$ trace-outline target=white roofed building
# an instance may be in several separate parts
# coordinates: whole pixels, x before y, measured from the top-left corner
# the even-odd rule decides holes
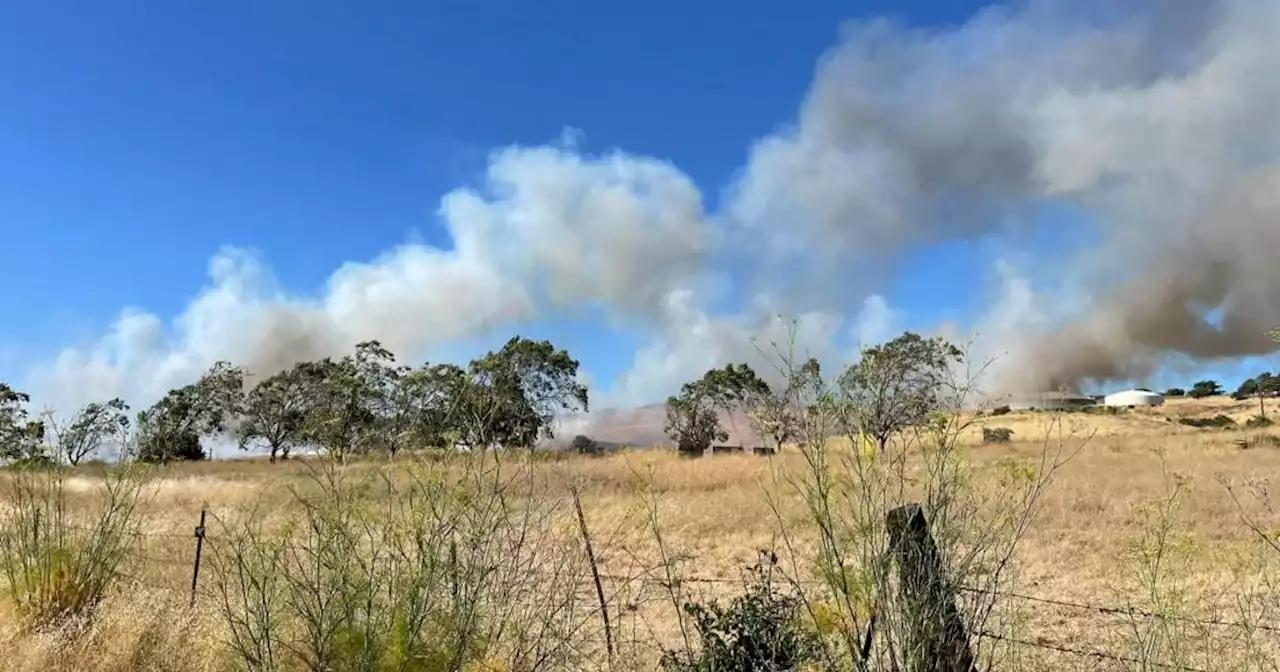
[[[1160,406],[1166,401],[1163,395],[1145,390],[1128,390],[1107,395],[1103,401],[1103,406],[1117,407]]]

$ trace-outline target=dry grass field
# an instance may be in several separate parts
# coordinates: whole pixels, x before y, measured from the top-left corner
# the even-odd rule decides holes
[[[1164,407],[1118,413],[1022,413],[979,417],[961,434],[957,455],[981,490],[1011,458],[1035,465],[1048,450],[1066,459],[1049,480],[1013,558],[1017,578],[1002,589],[1053,603],[1000,595],[995,603],[1006,624],[984,648],[993,669],[1273,669],[1261,659],[1280,635],[1264,628],[1279,594],[1264,590],[1280,556],[1244,523],[1245,515],[1265,532],[1272,525],[1263,480],[1280,473],[1280,447],[1267,443],[1268,430],[1195,429],[1176,420],[1225,414],[1243,422],[1257,413],[1257,402],[1173,400]],[[808,468],[798,448],[771,458],[743,455],[685,460],[668,451],[634,450],[601,457],[511,458],[507,468],[545,505],[535,526],[546,534],[548,554],[526,568],[568,578],[562,590],[535,594],[534,610],[550,610],[549,596],[580,602],[563,615],[579,651],[559,668],[608,669],[589,566],[582,548],[571,493],[577,488],[610,611],[616,670],[654,668],[661,650],[681,641],[681,625],[666,577],[679,572],[681,599],[729,598],[742,590],[743,568],[756,561],[761,548],[777,551],[783,572],[803,586],[815,576],[805,561],[817,544],[814,520],[795,484]],[[297,513],[295,492],[307,489],[315,464],[244,460],[167,466],[150,475],[139,502],[140,527],[117,580],[87,626],[34,632],[22,626],[12,603],[0,615],[0,659],[5,670],[243,670],[232,652],[218,579],[227,577],[227,551],[236,526],[254,511],[267,527]],[[353,464],[342,469],[355,475],[382,475],[361,495],[373,503],[412,461]],[[79,511],[91,509],[102,476],[87,467],[69,475],[64,486]],[[190,608],[196,525],[203,507],[210,513],[194,610]],[[1013,442],[981,445],[982,426],[1010,427]],[[518,669],[502,653],[491,653],[469,669]],[[1122,613],[1130,605],[1187,619],[1160,619]],[[434,474],[459,470],[445,459],[429,467]],[[1253,625],[1241,628],[1212,623],[1244,620]],[[1086,606],[1123,608],[1118,613]]]

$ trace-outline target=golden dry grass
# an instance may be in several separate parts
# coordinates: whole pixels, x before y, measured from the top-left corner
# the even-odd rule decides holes
[[[964,438],[964,457],[976,464],[1039,454],[1046,442],[1082,441],[1081,451],[1060,469],[1018,554],[1024,592],[1072,602],[1116,605],[1139,591],[1127,556],[1140,529],[1141,510],[1166,494],[1175,475],[1187,488],[1177,520],[1189,553],[1179,580],[1206,595],[1244,571],[1257,545],[1220,478],[1240,482],[1280,473],[1280,447],[1239,448],[1237,440],[1267,433],[1195,429],[1176,423],[1177,418],[1226,414],[1242,422],[1256,413],[1256,402],[1172,400],[1167,406],[1112,415],[1087,413],[1055,414],[1022,413],[980,418]],[[77,637],[22,633],[7,613],[0,613],[0,658],[10,670],[231,670],[218,615],[206,602],[189,611],[193,531],[202,507],[227,518],[247,504],[288,507],[287,485],[299,483],[306,467],[297,462],[272,465],[256,459],[166,467],[150,484],[145,499],[145,538],[122,586],[100,609],[96,622]],[[584,508],[607,574],[627,572],[653,560],[656,545],[646,522],[646,501],[658,502],[662,533],[673,549],[692,555],[691,573],[702,578],[736,579],[760,549],[778,547],[780,526],[794,532],[805,528],[806,512],[784,480],[801,465],[794,450],[770,459],[746,455],[683,461],[669,452],[633,451],[604,457],[539,460],[540,487],[553,496],[565,496],[571,483],[581,486]],[[1090,648],[1105,648],[1116,629],[1116,616],[1042,603],[1028,609],[1030,636]],[[667,608],[653,605],[643,637],[675,637],[675,626]],[[981,446],[981,426],[1013,428],[1014,443]],[[87,468],[69,482],[69,490],[91,492],[98,477]],[[732,591],[732,585],[709,583],[697,589],[714,595]],[[1075,664],[1069,655],[1042,664],[1063,669]],[[395,463],[357,466],[395,472]],[[1097,660],[1082,660],[1078,669],[1100,669]],[[210,544],[217,544],[217,526],[211,523]]]

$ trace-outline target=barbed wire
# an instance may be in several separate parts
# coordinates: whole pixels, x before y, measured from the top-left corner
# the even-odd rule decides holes
[[[1088,603],[989,588],[980,588],[961,584],[954,587],[957,591],[1074,609],[1092,611],[1103,614],[1153,618],[1209,626],[1243,628],[1252,628],[1272,632],[1280,632],[1280,627],[1261,623],[1250,624],[1213,618],[1201,618],[1156,612],[1133,606],[1119,606]],[[690,575],[679,575],[672,577],[676,583],[691,584],[745,586],[749,579],[742,577],[737,578]],[[151,532],[137,531],[134,536],[142,538],[174,539],[188,541],[197,538],[195,533],[184,534],[173,532]],[[633,582],[640,578],[654,578],[655,569],[641,571],[641,576],[601,573],[600,579],[618,582]],[[800,586],[825,586],[828,582],[817,579],[802,579],[786,578],[785,582]],[[161,558],[152,556],[143,556],[144,560],[174,565],[192,563],[187,559]],[[205,534],[206,543],[214,543],[219,539],[215,536]],[[291,550],[314,550],[306,546],[290,546]],[[665,585],[669,580],[664,577],[659,577],[658,583]],[[72,526],[85,531],[94,531],[90,528]]]
[[[1158,619],[1199,625],[1280,632],[1280,627],[1263,623],[1250,624],[1214,618],[1203,618],[1161,613],[1134,606],[1120,606],[1096,604],[990,588],[957,585],[953,588],[958,592],[1098,613],[1106,615]],[[1207,672],[1202,668],[1144,660],[1130,656],[1065,644],[1040,637],[1029,639],[982,630],[976,633],[976,637],[1067,655],[1122,663],[1146,665],[1153,668],[1190,672]],[[675,574],[667,577],[658,565],[633,574],[601,573],[599,579],[626,585],[649,580],[667,589],[683,584],[746,586],[750,577],[725,577]],[[131,537],[146,541],[154,539],[192,542],[203,536],[206,544],[220,544],[220,537],[199,531],[193,525],[191,533],[134,530],[127,532]],[[193,567],[196,558],[161,557],[138,551],[136,557],[146,564],[166,565],[170,567]],[[145,581],[139,577],[129,576],[134,585],[184,596],[191,594],[191,586],[167,586]],[[782,582],[797,586],[826,586],[828,582],[821,580],[784,577]],[[195,594],[203,600],[217,599],[217,593],[204,586],[197,586]],[[82,532],[97,532],[100,528],[60,523]],[[308,546],[285,545],[292,550],[315,550]],[[614,593],[610,599],[617,599],[620,594]],[[583,581],[591,577],[583,575]]]
[[[1107,660],[1115,662],[1134,663],[1162,669],[1177,670],[1183,672],[1209,672],[1206,669],[1181,665],[1150,661],[1123,655],[1069,646],[1047,640],[1034,641],[983,631],[978,636],[985,638],[1033,648],[1100,660]]]
[[[1251,628],[1280,633],[1280,627],[1261,623],[1253,624],[1215,619],[1203,619],[1185,616],[1155,612],[1132,606],[1122,607],[1092,604],[990,589],[982,589],[958,585],[957,590],[1049,605],[1082,610],[1088,610],[1111,615],[1136,616],[1202,625],[1240,628],[1245,629]]]

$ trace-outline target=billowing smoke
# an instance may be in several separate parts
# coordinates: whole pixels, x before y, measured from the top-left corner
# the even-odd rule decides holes
[[[961,27],[918,31],[883,20],[856,21],[821,59],[795,122],[751,144],[746,165],[725,191],[720,212],[705,212],[703,194],[690,178],[668,162],[617,151],[594,156],[580,151],[576,136],[542,147],[511,147],[494,152],[480,187],[457,189],[442,198],[438,216],[455,243],[448,249],[410,242],[368,263],[346,263],[315,298],[283,293],[258,255],[228,247],[210,263],[210,283],[171,326],[142,311],[128,310],[100,342],[67,350],[32,372],[31,389],[56,404],[122,394],[144,404],[221,358],[245,363],[261,374],[303,359],[345,352],[357,341],[374,337],[411,359],[538,320],[602,313],[612,324],[653,336],[602,399],[617,406],[658,401],[685,380],[725,361],[759,361],[751,336],[765,331],[764,342],[791,338],[775,315],[798,316],[797,348],[828,362],[847,361],[858,345],[891,336],[902,315],[877,295],[914,249],[954,241],[991,241],[1007,253],[989,262],[1000,288],[974,325],[983,351],[999,357],[991,385],[1012,390],[1147,378],[1172,361],[1205,361],[1266,353],[1274,347],[1264,332],[1280,322],[1280,100],[1280,0],[1156,0],[1121,3],[1065,0],[983,11]],[[1048,220],[1073,245],[1045,253],[1040,237]],[[735,286],[737,307],[722,309]],[[1046,220],[1046,207],[1070,214]]]
[[[954,240],[1027,236],[1037,209],[1050,204],[1075,212],[1070,224],[1094,241],[1072,257],[1033,258],[1027,267],[1053,269],[1033,283],[1006,265],[1001,272],[1018,304],[994,306],[981,342],[999,356],[993,384],[1010,389],[1075,387],[1084,382],[1147,378],[1173,356],[1204,360],[1260,354],[1275,348],[1264,332],[1280,322],[1280,267],[1273,261],[1280,239],[1276,162],[1280,148],[1280,81],[1271,73],[1280,60],[1280,3],[1271,0],[1153,1],[1129,3],[1034,3],[1021,9],[985,11],[960,29],[934,33],[906,30],[880,20],[852,25],[844,42],[825,56],[795,129],[757,142],[733,204],[739,220],[782,247],[819,242],[837,264],[883,264],[915,246]]]

